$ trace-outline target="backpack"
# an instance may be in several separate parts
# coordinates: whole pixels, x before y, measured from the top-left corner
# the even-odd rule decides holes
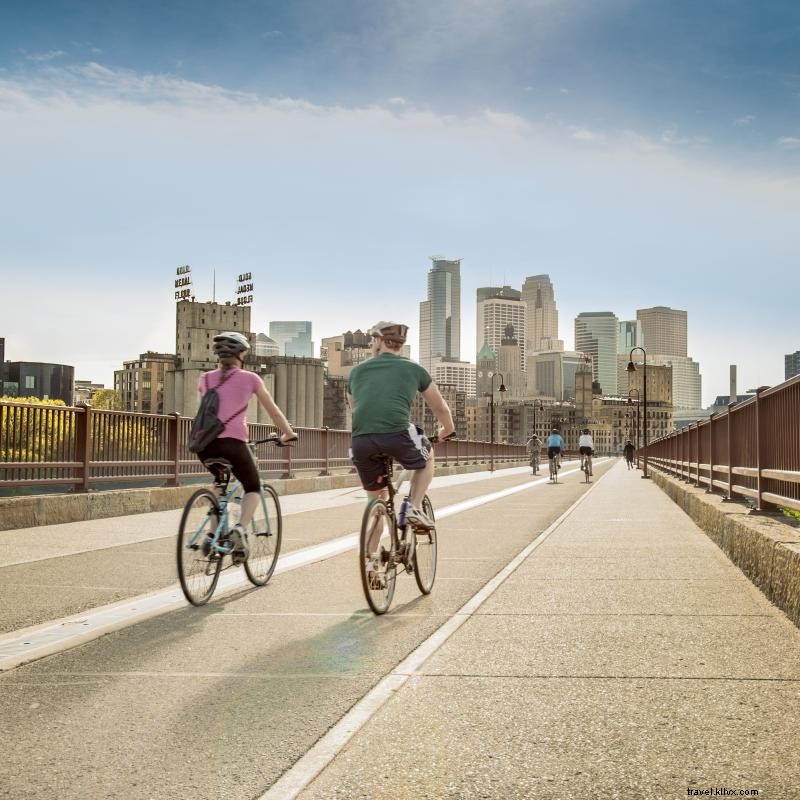
[[[226,424],[240,413],[247,408],[247,404],[224,422],[218,418],[219,400],[218,389],[225,382],[229,376],[225,376],[215,388],[208,388],[201,399],[199,407],[188,436],[187,443],[188,449],[194,453],[200,452],[213,442],[224,429]]]

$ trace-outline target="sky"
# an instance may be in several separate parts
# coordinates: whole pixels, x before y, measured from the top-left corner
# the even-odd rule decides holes
[[[505,284],[519,288],[527,275],[550,274],[559,311],[561,338],[572,348],[577,313],[612,310],[621,319],[633,319],[637,308],[664,305],[687,310],[689,355],[701,363],[704,406],[728,390],[728,365],[738,364],[739,391],[783,381],[783,355],[800,349],[797,299],[800,288],[800,4],[790,0],[312,0],[150,1],[5,0],[0,6],[0,333],[6,339],[6,359],[73,364],[76,378],[113,386],[113,371],[146,350],[174,352],[174,279],[177,266],[191,264],[197,300],[234,299],[236,275],[250,271],[255,285],[252,328],[267,333],[270,320],[311,319],[315,341],[388,318],[406,321],[416,353],[419,302],[424,300],[431,255],[462,259],[462,358],[474,361],[476,287]]]

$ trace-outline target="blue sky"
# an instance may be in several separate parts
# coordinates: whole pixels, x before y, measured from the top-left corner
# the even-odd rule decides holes
[[[793,2],[642,0],[429,0],[293,2],[7,2],[0,5],[0,335],[7,338],[7,358],[72,363],[78,377],[111,384],[113,369],[147,349],[170,351],[174,345],[173,272],[178,264],[192,263],[198,299],[210,299],[212,269],[217,271],[217,297],[232,296],[236,274],[252,270],[256,286],[254,329],[266,331],[269,319],[313,319],[315,340],[386,317],[407,319],[415,332],[431,254],[462,258],[462,357],[474,359],[475,288],[492,283],[521,284],[526,275],[549,273],[554,282],[563,338],[571,344],[575,314],[604,309],[630,319],[637,308],[663,304],[689,311],[689,353],[701,363],[705,402],[727,390],[727,364],[738,363],[741,389],[783,380],[783,354],[800,348],[797,217],[800,210],[800,5]]]

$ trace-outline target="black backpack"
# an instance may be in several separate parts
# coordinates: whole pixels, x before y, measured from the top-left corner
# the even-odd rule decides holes
[[[208,388],[202,397],[199,407],[188,436],[187,447],[193,453],[199,453],[215,440],[224,429],[226,424],[240,413],[247,408],[247,404],[224,422],[218,418],[219,400],[218,389],[227,379],[230,375],[226,375],[215,388]]]

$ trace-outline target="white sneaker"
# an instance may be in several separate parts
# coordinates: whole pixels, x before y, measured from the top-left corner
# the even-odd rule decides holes
[[[435,527],[434,522],[421,510],[414,505],[410,504],[405,517],[417,527],[425,530],[429,530]]]
[[[248,537],[246,532],[241,525],[238,523],[230,529],[229,535],[233,545],[232,555],[238,560],[245,561],[249,554]]]

